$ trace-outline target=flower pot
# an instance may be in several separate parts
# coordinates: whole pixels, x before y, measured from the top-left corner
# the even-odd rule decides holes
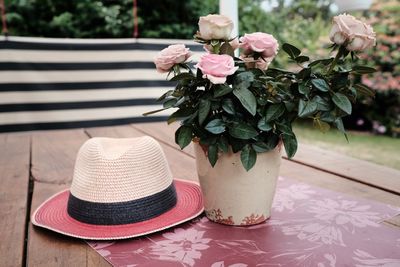
[[[214,167],[211,166],[206,155],[205,149],[196,142],[194,142],[198,175],[204,198],[206,215],[211,221],[229,225],[240,225],[244,226],[257,224],[263,222],[270,217],[272,203],[275,192],[276,186],[281,160],[281,143],[272,151],[258,154],[256,164],[247,172],[242,165],[240,158],[240,153],[221,153]]]
[[[368,10],[370,7],[372,3],[372,0],[355,0],[351,1],[345,0],[335,0],[335,4],[338,6],[339,12],[340,13],[348,11],[359,10]]]

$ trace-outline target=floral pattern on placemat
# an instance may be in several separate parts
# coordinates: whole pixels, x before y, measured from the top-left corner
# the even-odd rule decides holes
[[[400,208],[363,199],[359,199],[309,185],[298,183],[286,178],[280,178],[273,206],[272,216],[267,222],[247,227],[239,227],[227,226],[211,222],[204,216],[168,230],[140,238],[110,242],[88,242],[97,252],[115,266],[199,266],[228,267],[261,266],[316,266],[320,267],[349,266],[400,266],[400,233],[398,229],[379,224],[384,220],[392,217],[400,213]]]

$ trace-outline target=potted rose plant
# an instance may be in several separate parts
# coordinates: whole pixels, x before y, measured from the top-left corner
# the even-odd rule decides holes
[[[230,37],[233,26],[231,19],[221,15],[208,15],[199,19],[199,30],[194,37],[196,41],[203,44],[206,51],[197,64],[194,72],[187,62],[192,53],[183,45],[172,45],[160,52],[155,59],[158,72],[169,72],[173,76],[170,80],[176,83],[175,89],[167,92],[158,99],[163,102],[164,109],[178,108],[168,119],[168,124],[178,120],[182,122],[175,134],[176,142],[182,149],[194,141],[198,173],[205,200],[206,214],[211,220],[226,224],[239,225],[248,225],[262,222],[269,217],[281,159],[281,148],[284,147],[289,158],[293,157],[297,149],[297,141],[291,125],[298,118],[310,119],[322,132],[334,127],[345,134],[342,118],[352,113],[352,104],[360,94],[372,96],[373,92],[358,81],[361,74],[373,72],[374,68],[357,65],[357,52],[367,49],[375,44],[375,34],[371,27],[349,15],[343,14],[334,18],[330,38],[333,42],[330,48],[336,56],[312,60],[293,45],[284,43],[281,48],[299,68],[298,72],[268,67],[278,52],[279,45],[276,39],[270,34],[258,32],[245,35],[239,39]],[[234,57],[234,51],[241,48],[240,58]]]

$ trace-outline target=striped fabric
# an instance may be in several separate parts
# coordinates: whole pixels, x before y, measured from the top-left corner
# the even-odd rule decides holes
[[[143,39],[63,39],[10,37],[6,40],[1,36],[0,41],[0,132],[69,128],[114,125],[138,122],[164,120],[171,111],[161,112],[148,117],[143,117],[142,113],[160,108],[159,104],[154,100],[171,87],[171,83],[166,80],[166,76],[158,74],[152,61],[158,51],[173,43],[186,43],[195,54],[192,60],[197,61],[202,51],[202,47],[189,41],[177,40]]]

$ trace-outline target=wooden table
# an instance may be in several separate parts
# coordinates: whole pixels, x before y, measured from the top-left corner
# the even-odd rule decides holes
[[[0,134],[0,252],[1,266],[96,266],[110,266],[106,261],[82,241],[33,227],[28,217],[42,202],[53,194],[69,186],[72,178],[74,163],[78,149],[88,138],[97,136],[118,137],[136,137],[144,135],[151,135],[160,142],[166,154],[172,171],[177,177],[190,180],[197,180],[192,146],[182,151],[174,144],[174,131],[178,125],[168,126],[164,123],[147,123],[112,127],[20,133]],[[282,160],[281,175],[343,193],[400,206],[400,175],[399,171],[309,146],[301,145],[294,161]],[[400,228],[400,215],[384,222]]]

